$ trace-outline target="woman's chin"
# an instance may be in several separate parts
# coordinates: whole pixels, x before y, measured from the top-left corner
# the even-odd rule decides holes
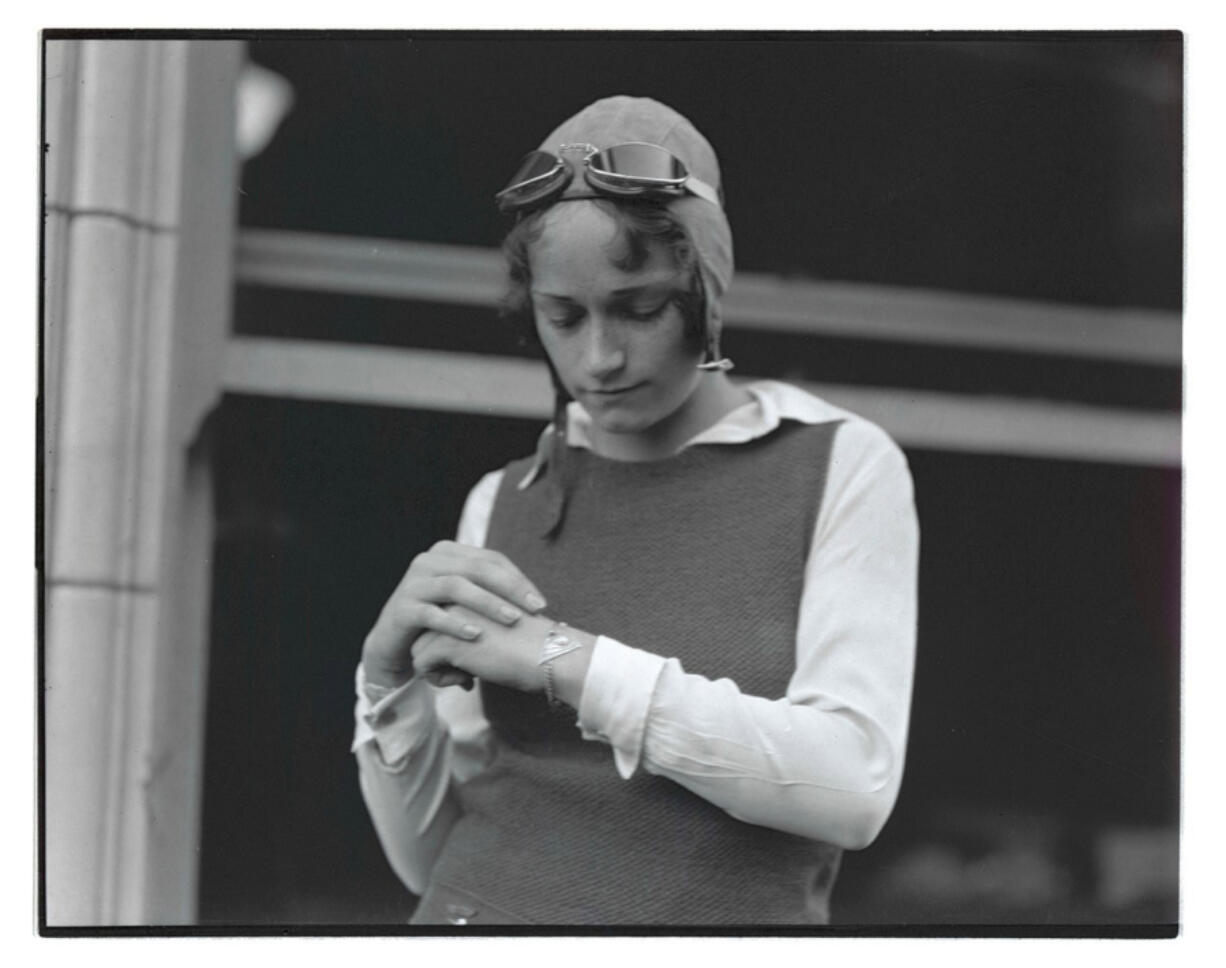
[[[621,435],[628,435],[643,434],[650,431],[654,423],[648,416],[631,412],[617,411],[611,410],[597,413],[592,415],[594,425],[603,433]]]

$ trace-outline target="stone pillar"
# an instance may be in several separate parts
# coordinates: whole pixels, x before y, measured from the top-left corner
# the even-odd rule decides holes
[[[50,41],[45,47],[44,426],[44,829],[45,919],[48,926],[190,923],[195,918],[212,519],[205,418],[217,401],[230,314],[237,169],[233,99],[243,45],[228,41]]]

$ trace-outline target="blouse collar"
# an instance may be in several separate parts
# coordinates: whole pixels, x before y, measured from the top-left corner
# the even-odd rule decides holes
[[[686,442],[681,449],[702,444],[742,444],[772,433],[784,419],[790,419],[806,424],[816,424],[839,418],[843,412],[810,393],[792,385],[772,380],[760,380],[741,385],[751,394],[752,400],[731,411],[718,421]],[[567,446],[591,450],[591,417],[578,403],[572,401],[567,408]],[[541,434],[533,464],[517,485],[523,491],[539,477],[547,462],[549,449],[548,442],[553,426],[551,422]]]

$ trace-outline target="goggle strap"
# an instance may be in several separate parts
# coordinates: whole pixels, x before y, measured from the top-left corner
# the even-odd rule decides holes
[[[718,192],[711,186],[691,174],[684,183],[684,187],[696,196],[705,200],[719,207],[722,207]]]

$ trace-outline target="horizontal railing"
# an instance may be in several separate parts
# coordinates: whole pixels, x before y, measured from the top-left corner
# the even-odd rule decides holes
[[[1178,368],[1181,361],[1181,327],[1178,313],[1138,309],[1109,309],[897,287],[795,279],[740,272],[722,304],[723,316],[728,327],[920,344],[1066,356]],[[239,283],[421,301],[493,306],[502,290],[503,270],[498,251],[484,248],[255,229],[246,229],[239,236],[236,270]]]
[[[551,387],[543,364],[526,359],[388,347],[236,336],[229,341],[223,384],[229,392],[297,399],[400,407],[546,420],[551,412]],[[806,388],[881,425],[904,446],[942,450],[1160,466],[1180,465],[1180,417],[1176,414],[1115,410],[1084,405],[861,386],[806,384]]]

